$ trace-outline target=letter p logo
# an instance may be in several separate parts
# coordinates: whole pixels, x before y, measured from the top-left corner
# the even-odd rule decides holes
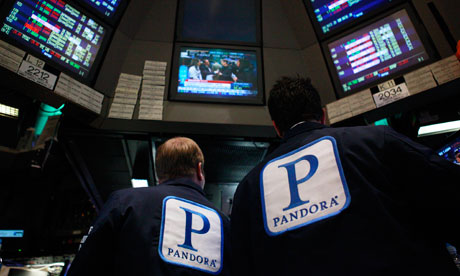
[[[211,208],[189,200],[173,196],[168,196],[163,201],[163,210],[161,228],[158,250],[159,254],[163,261],[176,265],[187,267],[211,273],[212,274],[218,274],[222,268],[224,242],[223,237],[223,222],[218,212]]]
[[[184,210],[186,214],[185,235],[185,240],[183,244],[177,246],[189,249],[193,251],[197,251],[192,245],[192,238],[191,240],[192,233],[201,234],[205,234],[209,231],[210,227],[210,224],[208,218],[204,215],[198,212],[183,207],[179,207]],[[192,224],[193,220],[193,216],[194,214],[201,218],[203,222],[203,226],[201,230],[194,229]]]
[[[299,196],[298,185],[307,181],[314,175],[318,168],[318,159],[313,155],[306,155],[294,161],[284,164],[278,166],[279,168],[283,167],[287,170],[289,186],[290,194],[290,205],[282,210],[285,211],[309,202],[308,200],[306,201],[301,200]],[[309,162],[310,166],[310,170],[306,176],[298,180],[296,174],[296,167],[295,169],[296,164],[304,160]]]
[[[291,151],[268,162],[262,170],[260,176],[260,190],[265,232],[271,236],[278,235],[338,214],[350,204],[350,198],[336,142],[333,137],[325,136]],[[327,208],[321,207],[332,200],[337,204],[329,204]],[[318,212],[319,205],[322,209]]]

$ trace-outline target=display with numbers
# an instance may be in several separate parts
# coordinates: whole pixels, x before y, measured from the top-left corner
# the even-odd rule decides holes
[[[81,2],[84,2],[96,9],[98,12],[109,18],[114,16],[117,8],[122,0],[84,0]]]
[[[375,14],[384,9],[388,9],[389,5],[400,1],[396,0],[318,0],[304,0],[309,10],[313,23],[316,28],[318,35],[322,37],[335,33],[347,27],[352,23],[354,23],[360,19],[364,19]]]
[[[111,25],[115,25],[118,21],[123,13],[128,3],[128,0],[80,0],[75,2],[84,7],[91,12],[100,17],[103,21],[108,23]]]
[[[322,44],[338,95],[342,97],[378,84],[386,80],[394,78],[404,73],[424,65],[433,59],[432,49],[424,36],[423,30],[419,25],[409,6],[405,5],[403,9],[393,12],[373,23],[355,30],[341,38],[328,41]]]
[[[97,21],[76,8],[61,0],[22,0],[13,1],[8,13],[2,15],[3,20],[0,33],[4,37],[28,51],[33,53],[46,62],[61,70],[69,73],[81,80],[90,80],[94,75],[95,70],[101,58],[101,54],[105,48],[110,31],[108,27]]]

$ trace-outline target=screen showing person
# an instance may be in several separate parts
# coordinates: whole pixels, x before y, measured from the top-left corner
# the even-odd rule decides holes
[[[218,49],[191,48],[183,47],[180,51],[180,64],[178,74],[178,78],[179,84],[176,91],[180,94],[188,94],[205,95],[213,97],[256,97],[258,93],[257,70],[257,57],[255,52]]]
[[[0,32],[22,45],[27,49],[39,54],[41,58],[48,59],[75,74],[83,78],[88,77],[98,54],[107,31],[106,28],[97,23],[97,22],[72,6],[61,0],[23,0],[15,2],[6,18],[5,17]]]
[[[414,66],[430,58],[406,10],[403,9],[372,24],[328,44],[329,53],[333,63],[335,74],[339,81],[341,90],[346,93],[352,91],[357,91],[363,87],[379,81],[379,79],[392,75],[404,69]]]
[[[316,21],[319,25],[323,34],[329,33],[350,23],[356,19],[365,16],[370,13],[387,5],[393,1],[389,0],[371,0],[373,1],[365,0],[308,0],[312,6],[315,16]]]

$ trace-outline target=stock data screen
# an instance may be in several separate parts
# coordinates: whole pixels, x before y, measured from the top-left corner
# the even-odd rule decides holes
[[[5,20],[0,31],[33,51],[41,53],[43,57],[53,61],[84,78],[88,77],[91,68],[99,51],[106,32],[105,28],[73,7],[60,0],[22,0],[16,2]]]
[[[83,0],[83,1],[95,9],[100,13],[109,18],[112,18],[116,12],[116,10],[119,5],[121,1],[122,0]]]
[[[326,34],[333,30],[338,28],[374,10],[378,9],[393,1],[391,0],[321,0],[309,0],[313,8],[316,19],[320,26],[323,34]]]
[[[414,26],[405,10],[401,10],[377,22],[338,40],[328,44],[330,55],[343,91],[344,92],[350,91],[375,81],[383,77],[389,76],[401,70],[415,65],[428,59],[429,57],[418,35]]]

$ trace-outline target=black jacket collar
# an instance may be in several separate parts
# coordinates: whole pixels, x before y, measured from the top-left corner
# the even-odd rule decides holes
[[[284,142],[291,138],[292,137],[305,132],[317,129],[327,128],[325,127],[328,127],[324,125],[319,123],[314,122],[310,122],[306,121],[308,122],[304,122],[297,125],[293,128],[285,132],[284,136],[282,141]]]
[[[203,195],[205,195],[203,189],[190,178],[185,177],[183,178],[179,178],[168,180],[160,184],[161,185],[167,185],[184,186],[192,188],[198,191]]]

